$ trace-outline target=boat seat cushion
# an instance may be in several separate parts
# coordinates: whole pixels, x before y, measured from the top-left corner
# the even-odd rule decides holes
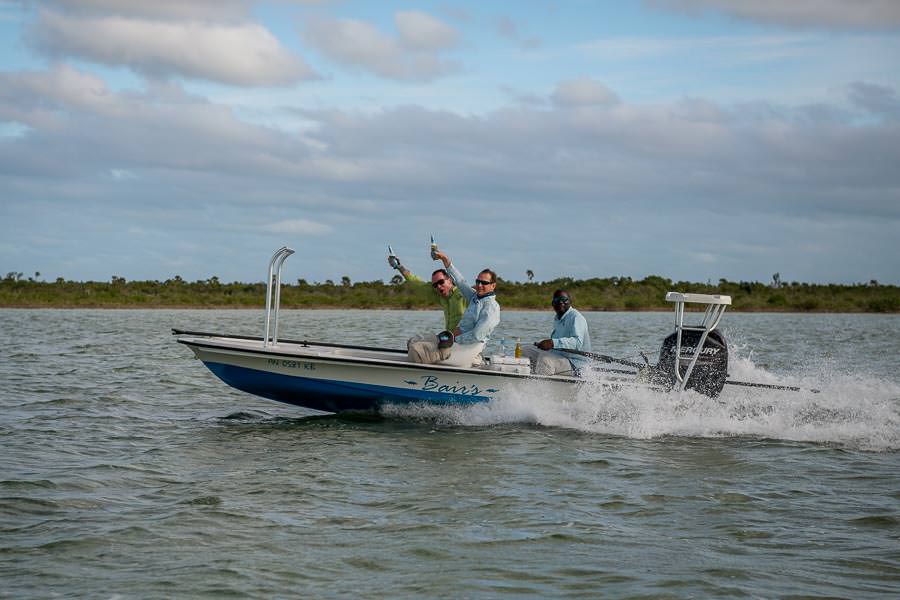
[[[470,367],[480,365],[482,360],[481,354],[485,346],[484,341],[472,344],[455,344],[450,348],[451,352],[449,358],[437,364],[460,367]]]

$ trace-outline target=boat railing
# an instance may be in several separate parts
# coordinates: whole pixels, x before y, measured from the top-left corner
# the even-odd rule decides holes
[[[707,338],[710,332],[716,329],[726,309],[731,303],[731,297],[726,295],[715,295],[673,292],[667,292],[665,299],[675,304],[675,317],[676,343],[674,351],[675,365],[674,369],[679,391],[684,390],[704,347]],[[706,309],[702,319],[698,325],[690,326],[684,324],[685,303],[706,304]],[[694,349],[693,353],[689,355],[682,355],[682,331],[697,331],[702,332],[700,338]],[[687,362],[687,368],[682,376],[681,366]]]
[[[283,246],[273,254],[269,264],[266,293],[265,328],[262,346],[277,345],[279,308],[280,308],[281,275],[284,262],[295,251],[287,246]]]

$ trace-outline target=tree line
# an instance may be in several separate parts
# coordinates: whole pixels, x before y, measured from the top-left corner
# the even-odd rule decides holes
[[[672,306],[664,301],[666,291],[731,295],[735,311],[802,312],[855,312],[900,313],[900,286],[880,284],[876,281],[853,284],[814,284],[782,281],[775,277],[771,283],[719,280],[716,284],[676,281],[657,276],[649,276],[640,280],[624,277],[578,279],[562,278],[541,282],[520,282],[498,279],[498,299],[503,307],[509,309],[547,309],[553,290],[567,288],[574,297],[574,305],[581,310],[615,311],[667,310]],[[39,273],[27,278],[13,271],[0,280],[0,307],[164,308],[169,307],[222,308],[260,308],[264,306],[265,283],[221,283],[217,277],[190,282],[178,276],[164,281],[126,281],[124,277],[113,276],[109,282],[72,281],[59,278],[52,282],[39,281]],[[353,282],[345,275],[337,284],[332,280],[310,283],[302,279],[282,285],[281,304],[282,308],[358,308],[425,309],[435,308],[429,284],[406,283],[397,277],[386,283],[381,280]]]

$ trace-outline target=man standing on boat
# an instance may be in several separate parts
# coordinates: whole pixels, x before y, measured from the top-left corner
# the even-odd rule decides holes
[[[453,331],[458,325],[468,305],[467,299],[456,286],[447,270],[442,268],[434,271],[431,276],[431,288],[436,300],[443,310],[446,330]],[[409,282],[424,285],[425,281],[413,274],[400,263],[399,258],[393,255],[388,255],[388,263],[399,272]]]
[[[587,322],[581,313],[571,306],[572,298],[568,290],[558,289],[553,294],[552,305],[556,314],[550,338],[537,342],[531,347],[523,347],[523,356],[530,359],[533,373],[540,375],[576,374],[591,361],[586,357],[574,354],[565,354],[555,349],[567,349],[590,352],[591,345]]]
[[[408,345],[409,359],[414,362],[431,363],[441,362],[458,366],[469,366],[480,362],[480,354],[500,320],[500,306],[496,299],[495,293],[497,282],[496,274],[491,269],[483,269],[476,278],[475,288],[469,287],[465,279],[443,252],[435,251],[433,256],[442,261],[447,271],[453,279],[461,293],[468,300],[468,305],[457,326],[452,331],[452,343],[448,345],[448,340],[436,336],[434,340],[411,341]]]

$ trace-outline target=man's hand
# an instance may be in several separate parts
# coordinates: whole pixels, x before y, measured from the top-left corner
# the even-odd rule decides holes
[[[553,349],[553,343],[551,339],[545,339],[535,343],[535,346],[542,350],[547,351]]]
[[[401,266],[400,261],[398,257],[393,255],[388,255],[387,260],[390,266],[395,269],[400,270]]]
[[[451,262],[449,257],[444,253],[437,249],[434,254],[437,260],[441,260],[445,268],[449,268]]]

